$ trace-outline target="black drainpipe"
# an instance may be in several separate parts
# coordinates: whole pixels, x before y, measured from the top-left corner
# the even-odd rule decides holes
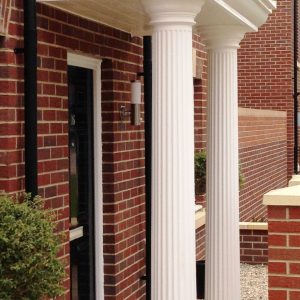
[[[151,300],[151,209],[152,211],[151,201],[152,195],[151,190],[152,184],[151,180],[152,174],[152,45],[150,36],[146,36],[143,38],[144,58],[144,100],[145,122],[145,181],[146,203],[146,300]]]
[[[37,195],[38,191],[37,182],[37,39],[36,16],[36,0],[23,0],[24,10],[24,85],[25,121],[25,190],[33,196]]]

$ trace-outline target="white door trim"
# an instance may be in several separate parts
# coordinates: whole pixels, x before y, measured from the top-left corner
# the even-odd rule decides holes
[[[85,68],[93,70],[93,91],[94,131],[94,196],[95,226],[94,230],[95,234],[95,278],[96,300],[104,300],[104,271],[103,248],[103,201],[102,178],[102,130],[101,107],[101,60],[99,59],[73,53],[67,53],[67,61],[68,65]]]

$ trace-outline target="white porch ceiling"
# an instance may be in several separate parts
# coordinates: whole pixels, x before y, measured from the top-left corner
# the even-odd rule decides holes
[[[143,8],[140,0],[38,0],[38,2],[42,2],[88,19],[114,27],[130,33],[133,35],[144,35],[149,34],[149,27],[147,26],[149,19]],[[255,31],[260,25],[264,23],[267,17],[276,6],[276,0],[206,0],[201,12],[197,18],[197,25],[239,25],[247,27],[249,31]]]
[[[136,35],[141,35],[148,30],[146,25],[149,20],[141,4],[140,0],[53,0],[41,0],[37,2],[43,2],[49,5],[94,21],[111,26]]]

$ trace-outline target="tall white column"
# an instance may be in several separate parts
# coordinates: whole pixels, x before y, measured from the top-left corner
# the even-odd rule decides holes
[[[208,52],[208,101],[207,144],[207,208],[206,231],[206,273],[205,300],[240,300],[240,257],[239,234],[239,191],[238,158],[238,118],[237,49],[245,31],[241,27],[221,26],[212,27],[202,27],[200,31],[207,46]]]
[[[163,1],[151,0],[144,0],[144,5],[150,17],[150,24],[153,28],[152,41],[153,55],[152,60],[153,68],[153,138],[152,190],[152,300],[194,300],[196,296],[195,243],[194,181],[194,144],[192,56],[192,28],[195,16],[200,12],[202,1],[196,0],[187,0],[183,2],[178,0],[167,0]]]

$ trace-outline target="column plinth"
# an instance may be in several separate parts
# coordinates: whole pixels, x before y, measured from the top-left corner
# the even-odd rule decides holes
[[[150,17],[150,24],[153,29],[152,39],[153,111],[152,186],[152,300],[196,300],[195,240],[194,181],[194,125],[192,59],[192,28],[195,16],[200,12],[202,1],[187,0],[183,5],[181,1],[144,1],[144,5]]]

